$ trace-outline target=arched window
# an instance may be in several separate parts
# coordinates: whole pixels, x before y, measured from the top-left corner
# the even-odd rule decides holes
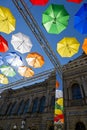
[[[75,83],[77,84],[73,84],[72,87],[72,99],[81,99],[82,97],[80,88],[79,84]]]
[[[0,111],[0,115],[4,116],[6,113],[7,107],[8,109],[8,104],[7,103],[3,103]]]
[[[9,115],[12,115],[12,111],[15,106],[16,102],[14,102],[11,107],[9,113]]]
[[[9,115],[10,111],[12,107],[12,103],[9,103],[9,104],[6,115]]]
[[[51,106],[54,107],[55,105],[55,96],[52,96],[51,99]]]
[[[44,112],[45,105],[46,97],[44,95],[40,100],[39,112]]]
[[[22,100],[19,105],[18,111],[17,114],[19,115],[23,113],[24,103],[24,101]]]
[[[38,106],[38,98],[36,98],[33,103],[32,113],[33,111],[33,113],[37,112]]]
[[[30,104],[30,101],[28,99],[25,103],[23,114],[24,112],[24,114],[28,112]]]
[[[85,126],[82,122],[78,122],[76,125],[75,130],[86,130]]]

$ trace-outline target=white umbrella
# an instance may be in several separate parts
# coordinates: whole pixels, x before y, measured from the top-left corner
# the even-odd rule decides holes
[[[11,43],[16,51],[20,52],[21,53],[26,53],[31,51],[32,45],[30,38],[22,33],[18,32],[20,33],[17,33],[13,35],[12,36]]]
[[[63,93],[62,90],[56,90],[56,98],[60,98],[63,97]]]
[[[17,54],[15,52],[11,52],[7,54],[4,58],[6,62],[12,66],[18,66],[16,67],[23,66],[22,58]]]

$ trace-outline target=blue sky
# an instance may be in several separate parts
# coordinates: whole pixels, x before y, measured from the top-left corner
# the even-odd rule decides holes
[[[70,2],[68,2],[65,0],[50,0],[47,4],[46,6],[33,6],[30,2],[29,0],[25,0],[25,1],[30,9],[31,12],[38,24],[38,25],[41,29],[45,36],[49,42],[49,44],[57,57],[61,64],[62,65],[66,64],[67,63],[71,60],[75,59],[77,57],[82,54],[83,51],[82,51],[81,47],[83,42],[87,35],[86,34],[82,34],[77,31],[74,27],[74,16],[78,10],[79,10],[83,3],[87,3],[87,1],[85,0],[82,3],[78,4]],[[16,19],[16,27],[15,31],[14,31],[10,34],[6,34],[1,32],[0,34],[8,41],[9,49],[6,53],[0,53],[0,54],[3,58],[3,61],[8,52],[15,52],[21,56],[25,65],[27,65],[26,60],[25,62],[25,58],[27,54],[28,53],[22,54],[14,50],[13,46],[11,44],[11,39],[12,35],[17,33],[20,32],[30,37],[31,41],[33,45],[31,52],[37,52],[44,56],[45,62],[44,66],[41,68],[37,69],[33,69],[35,72],[35,74],[38,74],[49,69],[54,68],[53,64],[52,64],[44,51],[40,45],[31,31],[25,22],[23,18],[18,11],[12,1],[13,0],[0,0],[0,6],[3,6],[9,8]],[[65,8],[69,14],[70,15],[69,22],[69,23],[66,29],[59,34],[51,34],[47,33],[47,32],[42,25],[42,14],[47,8],[51,3],[56,4],[63,4]],[[70,58],[63,58],[58,54],[56,50],[57,44],[57,42],[63,38],[66,37],[73,37],[77,38],[77,39],[80,43],[80,47],[79,52],[72,57]],[[16,70],[16,76],[12,78],[9,78],[9,83],[14,82],[23,78],[23,77],[18,74]],[[61,83],[60,77],[58,75],[57,77]],[[1,83],[0,86],[3,86]],[[4,64],[6,64],[5,61],[4,62]]]

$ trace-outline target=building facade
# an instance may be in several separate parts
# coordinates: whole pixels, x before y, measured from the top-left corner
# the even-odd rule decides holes
[[[4,90],[1,94],[0,97],[0,130],[53,130],[54,128],[53,123],[54,125],[54,113],[55,95],[55,89],[56,77],[56,73],[54,72],[52,72],[48,78],[48,79],[39,83],[36,83],[32,85],[20,88],[15,90],[11,89]]]
[[[63,66],[63,84],[64,100],[64,107],[65,123],[65,130],[87,130],[87,56],[84,54],[81,55],[81,56],[74,60],[69,62],[69,63]]]

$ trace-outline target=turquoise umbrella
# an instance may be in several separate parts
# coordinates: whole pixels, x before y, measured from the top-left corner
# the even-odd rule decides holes
[[[16,74],[13,68],[9,66],[4,65],[3,64],[0,68],[2,74],[6,75],[4,76],[12,77],[16,75]]]
[[[69,15],[63,5],[60,5],[52,4],[43,12],[42,19],[42,23],[48,33],[57,34],[58,34],[64,30],[64,28],[65,30],[68,24],[69,16]]]

